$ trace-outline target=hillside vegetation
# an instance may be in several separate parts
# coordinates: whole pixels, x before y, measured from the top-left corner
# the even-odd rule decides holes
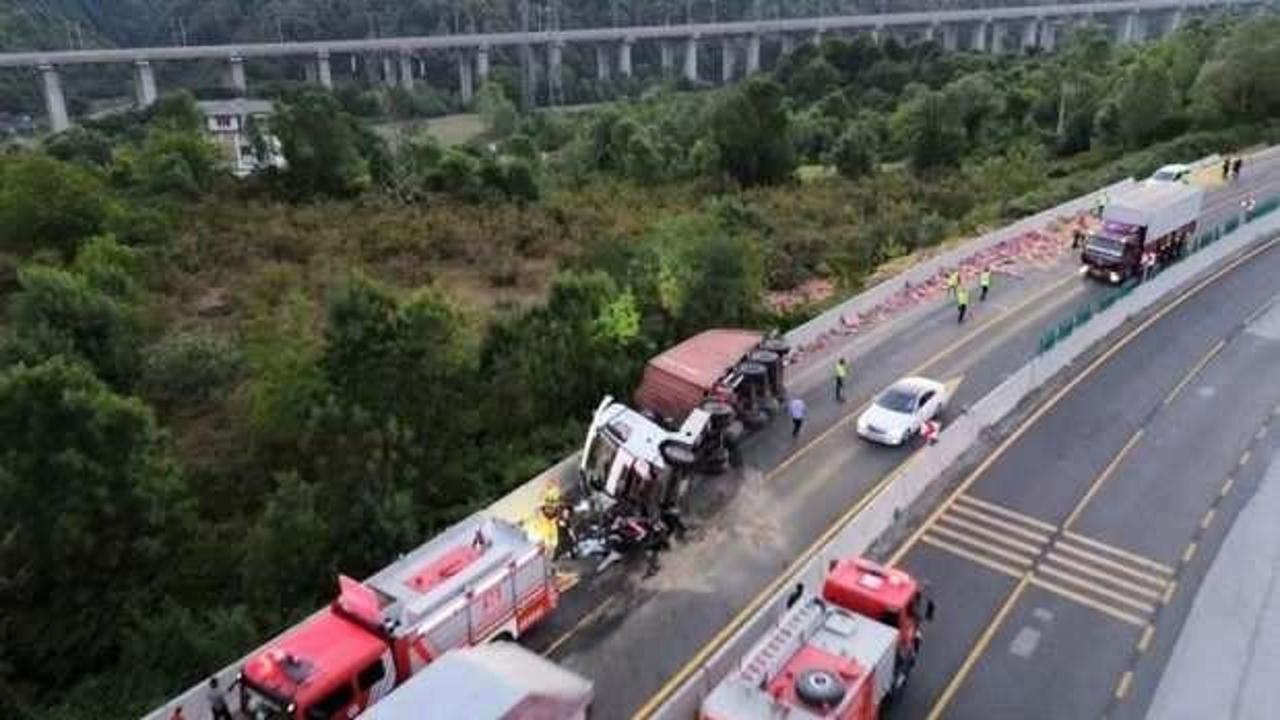
[[[0,718],[93,718],[134,716],[324,603],[339,572],[361,577],[572,451],[602,394],[626,395],[647,356],[681,337],[711,326],[785,326],[800,318],[775,315],[761,298],[817,278],[851,292],[882,262],[1051,205],[1125,175],[1277,138],[1280,94],[1280,19],[1236,25],[1190,26],[1165,42],[1114,48],[1099,31],[1083,31],[1054,56],[992,57],[832,40],[790,55],[776,71],[710,94],[661,92],[580,114],[517,116],[498,84],[485,88],[480,108],[490,132],[483,141],[448,149],[422,134],[387,143],[347,112],[338,97],[294,86],[273,122],[290,168],[240,183],[223,174],[189,98],[172,95],[148,112],[63,133],[36,150],[0,154],[0,253],[5,310],[0,362]]]

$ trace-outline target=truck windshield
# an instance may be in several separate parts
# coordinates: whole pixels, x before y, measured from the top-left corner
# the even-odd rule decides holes
[[[244,717],[250,720],[289,720],[289,717],[281,703],[268,695],[259,691],[246,682],[242,680],[241,691],[241,704]]]
[[[1109,237],[1100,235],[1091,235],[1085,248],[1089,251],[1098,254],[1118,258],[1124,255],[1124,242]]]

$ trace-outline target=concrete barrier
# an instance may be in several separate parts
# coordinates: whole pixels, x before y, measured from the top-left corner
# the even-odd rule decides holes
[[[918,451],[897,475],[878,489],[866,505],[825,543],[802,556],[799,568],[778,585],[778,589],[649,716],[660,720],[696,718],[700,702],[726,674],[733,671],[744,653],[783,616],[786,596],[798,582],[809,588],[818,588],[829,561],[854,554],[863,554],[883,535],[899,524],[911,506],[978,440],[982,432],[1006,418],[1024,399],[1129,320],[1153,307],[1162,300],[1192,285],[1232,257],[1280,234],[1280,212],[1258,219],[1159,274],[1094,318],[1052,349],[1036,357],[985,396],[942,431],[936,444]]]

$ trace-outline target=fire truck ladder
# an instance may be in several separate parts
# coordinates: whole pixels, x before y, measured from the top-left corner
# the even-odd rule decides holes
[[[741,670],[741,678],[752,687],[762,688],[778,670],[780,665],[795,654],[804,644],[811,633],[815,623],[821,620],[825,613],[825,606],[820,601],[811,600],[786,615],[777,629],[757,651],[751,655],[749,663]]]

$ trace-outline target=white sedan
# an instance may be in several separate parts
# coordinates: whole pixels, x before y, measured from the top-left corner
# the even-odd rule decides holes
[[[921,430],[923,424],[939,415],[946,406],[946,388],[942,383],[922,377],[908,377],[898,381],[882,392],[857,420],[857,433],[864,438],[879,443],[896,446],[902,444]]]

